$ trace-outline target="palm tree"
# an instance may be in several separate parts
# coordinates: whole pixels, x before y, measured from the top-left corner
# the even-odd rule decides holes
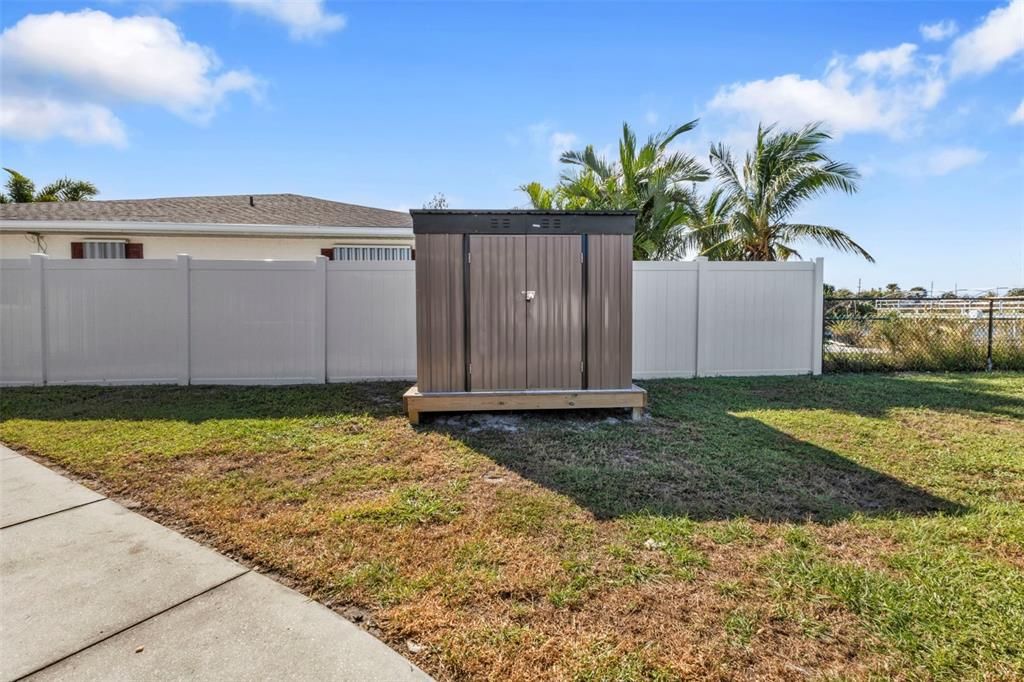
[[[874,263],[873,257],[842,230],[829,226],[787,222],[802,202],[836,189],[851,194],[857,190],[858,172],[850,165],[832,160],[821,149],[831,137],[817,122],[796,131],[774,132],[774,126],[759,126],[754,150],[747,153],[741,167],[735,162],[729,149],[720,143],[712,146],[709,160],[723,196],[719,199],[731,208],[723,220],[721,215],[709,224],[697,224],[686,243],[698,246],[703,254],[713,259],[782,260],[800,256],[795,244],[802,240],[810,240],[844,252],[857,254]]]
[[[84,201],[96,196],[99,192],[95,185],[90,182],[81,180],[73,180],[67,177],[59,179],[43,187],[40,191],[36,192],[34,183],[27,177],[12,169],[3,168],[10,176],[5,184],[6,192],[0,194],[0,203],[61,202]]]
[[[698,122],[694,120],[668,131],[650,136],[642,146],[628,123],[624,123],[616,161],[609,161],[599,156],[592,145],[581,151],[568,151],[561,155],[561,162],[574,168],[562,174],[556,186],[548,188],[536,182],[518,187],[528,196],[533,207],[539,209],[584,210],[634,210],[638,212],[634,243],[634,258],[639,260],[668,259],[681,255],[684,244],[684,230],[693,200],[692,184],[708,179],[710,172],[689,154],[668,148],[678,136],[695,128]]]
[[[701,254],[714,250],[716,260],[742,260],[741,250],[734,245],[726,243],[730,217],[734,208],[734,202],[731,196],[727,195],[722,187],[715,187],[705,198],[701,198],[697,193],[693,191],[687,224],[689,229],[684,236],[683,246],[687,252]]]

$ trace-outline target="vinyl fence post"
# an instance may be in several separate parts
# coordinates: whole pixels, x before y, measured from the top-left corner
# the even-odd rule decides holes
[[[695,324],[696,335],[695,344],[695,360],[694,377],[704,376],[704,354],[706,345],[705,340],[705,330],[706,326],[703,321],[709,307],[708,303],[704,300],[707,295],[707,290],[703,281],[708,267],[708,257],[699,255],[695,260],[697,267],[697,304],[695,312],[696,319]]]
[[[34,384],[41,386],[47,384],[47,366],[48,348],[45,273],[48,256],[43,253],[36,253],[30,255],[30,261],[36,293],[38,297],[37,316],[36,323],[40,340],[40,355]]]
[[[988,323],[987,356],[986,361],[986,371],[991,372],[993,369],[993,357],[992,353],[993,345],[994,323],[994,300],[989,298]]]
[[[824,260],[821,256],[814,260],[812,330],[812,353],[811,362],[812,374],[819,376],[822,372],[822,363],[824,332],[824,319],[823,315],[824,295],[824,287],[823,274]]]
[[[321,254],[315,258],[316,277],[315,289],[313,293],[313,301],[315,320],[314,331],[314,356],[317,360],[315,382],[320,383],[327,383],[327,258]]]
[[[190,320],[191,316],[190,311],[191,300],[190,289],[190,256],[186,254],[177,254],[177,268],[180,298],[178,307],[179,325],[179,350],[180,358],[178,376],[178,385],[185,386],[190,385],[190,345],[191,341]]]

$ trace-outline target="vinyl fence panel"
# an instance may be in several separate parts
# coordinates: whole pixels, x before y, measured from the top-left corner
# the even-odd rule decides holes
[[[43,384],[42,311],[42,257],[31,260],[21,259],[0,259],[0,382],[7,385]]]
[[[775,375],[809,373],[814,371],[815,344],[820,346],[821,336],[812,331],[816,299],[820,301],[823,292],[814,289],[815,263],[751,263],[711,262],[703,264],[704,270],[700,285],[698,375]]]
[[[325,310],[323,278],[325,259],[314,261],[191,261],[189,295],[190,374],[192,383],[221,384],[255,384],[318,383],[324,381],[324,322]]]
[[[45,316],[46,381],[51,384],[100,383],[165,383],[177,381],[181,338],[176,334],[178,319],[168,312],[168,303],[177,296],[176,262],[167,260],[45,260],[44,304]]]
[[[692,262],[634,262],[634,376],[640,378],[817,373],[821,372],[821,338],[823,261],[787,263],[710,262],[702,258]]]
[[[633,374],[635,378],[691,377],[696,375],[698,262],[635,262],[633,288]]]
[[[327,381],[347,381],[363,379],[414,379],[416,375],[415,281],[415,262],[331,262],[327,264]]]

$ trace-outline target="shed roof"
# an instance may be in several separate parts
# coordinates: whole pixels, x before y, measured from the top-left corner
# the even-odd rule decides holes
[[[470,210],[424,209],[410,211],[413,221],[413,231],[417,234],[439,233],[445,234],[634,234],[637,211],[563,211],[541,210]]]

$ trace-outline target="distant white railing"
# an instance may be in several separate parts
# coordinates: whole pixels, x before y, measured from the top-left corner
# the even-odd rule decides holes
[[[381,379],[413,380],[415,376],[415,262],[262,261],[202,261],[179,255],[177,260],[52,260],[37,254],[26,260],[0,260],[0,384],[289,384]],[[822,263],[724,263],[701,261],[689,262],[639,262],[634,264],[634,374],[637,378],[804,373],[820,373]]]

